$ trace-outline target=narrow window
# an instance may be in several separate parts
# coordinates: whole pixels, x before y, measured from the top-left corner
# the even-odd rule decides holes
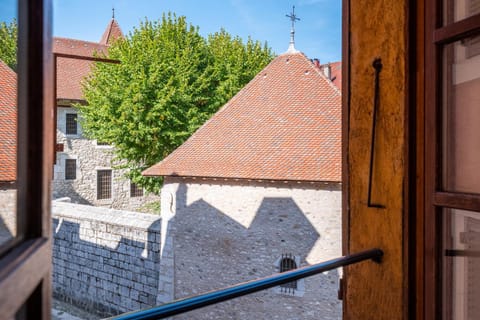
[[[130,184],[130,197],[139,197],[143,196],[143,188],[138,186],[138,185],[132,182]]]
[[[68,180],[75,180],[76,178],[76,159],[66,159],[65,162],[65,179]]]
[[[73,113],[67,113],[66,116],[66,134],[70,134],[75,135],[77,134],[77,114]]]
[[[105,199],[110,199],[112,196],[112,171],[110,170],[98,170],[97,173],[97,198],[98,200]]]
[[[279,268],[281,273],[284,272],[292,270],[297,268],[297,265],[295,261],[295,257],[291,254],[282,254],[282,258],[280,259],[280,263]],[[284,293],[294,293],[294,292],[297,288],[297,281],[293,281],[282,285],[280,285],[281,291]]]

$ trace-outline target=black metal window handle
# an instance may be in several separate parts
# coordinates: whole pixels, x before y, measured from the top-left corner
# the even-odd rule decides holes
[[[373,203],[371,199],[372,187],[373,169],[375,149],[375,143],[377,110],[379,105],[379,77],[383,66],[380,58],[376,58],[373,62],[372,65],[375,70],[374,96],[373,110],[372,115],[371,145],[370,154],[369,173],[367,206],[375,208],[385,208],[385,206],[379,204]]]

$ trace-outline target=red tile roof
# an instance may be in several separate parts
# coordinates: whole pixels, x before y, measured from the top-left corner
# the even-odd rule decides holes
[[[100,41],[100,44],[109,45],[116,39],[121,38],[123,38],[123,33],[119,25],[115,19],[112,19],[106,29]]]
[[[69,57],[59,57],[57,61],[57,99],[79,100],[83,100],[82,87],[81,82],[90,72],[94,62],[79,58]],[[96,54],[106,54],[108,47],[112,40],[123,36],[116,20],[112,19],[109,23],[103,35],[100,43],[65,38],[55,37],[53,43],[53,51],[54,53],[84,57],[92,57]]]
[[[0,61],[0,182],[15,181],[16,179],[16,145],[17,123],[17,74],[7,66],[4,62]]]
[[[309,181],[341,181],[341,92],[323,74],[314,64],[301,53],[281,54],[276,58],[182,145],[162,161],[143,172],[147,176],[177,176]]]

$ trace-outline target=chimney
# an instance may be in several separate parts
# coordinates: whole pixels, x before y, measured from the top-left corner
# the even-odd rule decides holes
[[[323,68],[324,75],[330,80],[331,80],[331,67],[329,62],[328,64],[324,65]]]
[[[314,58],[313,60],[314,66],[318,68],[319,70],[320,68],[320,62],[318,58]]]

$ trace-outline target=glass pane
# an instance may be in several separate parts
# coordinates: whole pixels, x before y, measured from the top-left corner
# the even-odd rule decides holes
[[[17,235],[16,202],[16,191],[17,135],[17,80],[16,71],[17,33],[17,2],[9,0],[7,1],[2,1],[0,13],[0,253],[7,249],[9,242]]]
[[[443,284],[444,289],[443,291],[444,307],[443,309],[444,319],[466,320],[480,319],[480,213],[462,210],[445,209],[444,214],[444,235]]]
[[[450,191],[473,193],[480,193],[480,49],[480,35],[444,46],[443,59],[443,119],[443,187]]]
[[[476,14],[480,13],[480,0],[443,0],[444,14],[444,25],[450,24],[464,19]]]

